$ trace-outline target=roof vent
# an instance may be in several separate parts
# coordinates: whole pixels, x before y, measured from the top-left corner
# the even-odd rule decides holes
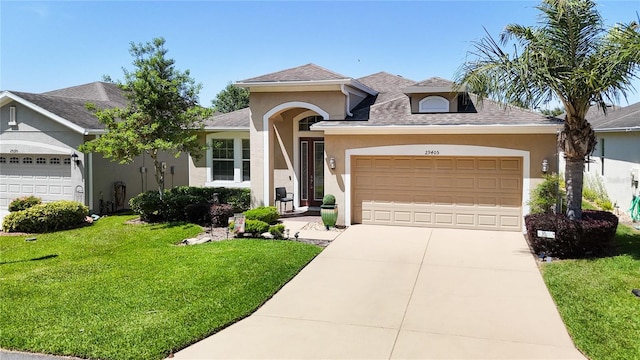
[[[9,109],[9,120],[8,125],[11,126],[15,126],[17,125],[16,114],[16,107],[14,106],[10,106]]]

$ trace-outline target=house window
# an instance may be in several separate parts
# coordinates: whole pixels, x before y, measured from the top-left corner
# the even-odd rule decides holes
[[[69,158],[64,158],[64,165],[70,165],[71,163],[71,159]]]
[[[310,131],[310,127],[314,124],[323,120],[323,116],[308,116],[308,117],[301,119],[298,123],[299,131]]]
[[[249,139],[242,139],[242,180],[245,181],[250,181],[250,143]]]
[[[419,112],[424,113],[434,113],[449,112],[449,102],[446,98],[439,96],[428,96],[419,101]]]
[[[56,165],[60,164],[60,158],[51,158],[49,162],[50,164],[54,164]]]
[[[42,157],[38,157],[37,159],[36,157],[36,164],[46,164],[46,159]]]
[[[5,162],[6,164],[6,158],[4,157],[0,157],[0,163],[4,164]]]
[[[11,164],[19,164],[19,158],[17,157],[10,157],[9,162]]]
[[[33,159],[30,157],[24,157],[22,161],[24,165],[25,164],[31,164],[33,163]]]
[[[212,177],[214,181],[219,180],[234,180],[234,139],[212,139],[212,156],[213,160],[212,167]]]
[[[209,145],[207,151],[206,163],[207,167],[207,179],[204,186],[225,187],[237,187],[246,188],[250,186],[250,141],[246,132],[220,132],[213,134],[207,135],[206,140]]]

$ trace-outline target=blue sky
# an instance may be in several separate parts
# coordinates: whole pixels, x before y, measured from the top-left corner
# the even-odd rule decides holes
[[[434,76],[452,79],[474,40],[479,40],[484,34],[483,26],[496,38],[506,24],[536,25],[538,1],[228,1],[21,1],[1,0],[0,8],[0,89],[37,93],[101,80],[104,74],[116,79],[123,79],[123,68],[132,69],[129,42],[146,42],[155,37],[165,37],[169,57],[176,59],[176,66],[181,70],[189,69],[193,78],[204,85],[199,99],[205,107],[227,83],[309,63],[313,63],[354,78],[384,71],[418,81]],[[605,0],[599,2],[599,9],[608,25],[637,19],[636,12],[640,12],[640,0]],[[637,91],[629,97],[630,104],[640,100],[640,82],[635,81]]]

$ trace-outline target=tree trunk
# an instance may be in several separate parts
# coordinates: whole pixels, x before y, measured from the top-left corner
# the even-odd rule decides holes
[[[582,195],[584,171],[584,159],[573,159],[567,158],[565,168],[565,176],[567,200],[567,216],[572,220],[579,220],[582,216]]]
[[[161,164],[158,160],[157,151],[156,153],[155,151],[150,153],[150,155],[154,162],[155,176],[156,183],[158,188],[160,199],[164,198],[163,197],[164,183],[164,171],[162,168]]]

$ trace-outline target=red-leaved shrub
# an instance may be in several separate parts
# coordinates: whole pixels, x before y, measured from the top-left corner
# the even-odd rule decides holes
[[[524,217],[529,243],[536,254],[543,253],[548,256],[563,258],[578,258],[604,256],[611,255],[614,247],[614,239],[619,218],[610,212],[602,211],[584,210],[581,220],[570,220],[563,214],[530,214]],[[539,230],[554,233],[556,238],[549,238],[537,235]]]

